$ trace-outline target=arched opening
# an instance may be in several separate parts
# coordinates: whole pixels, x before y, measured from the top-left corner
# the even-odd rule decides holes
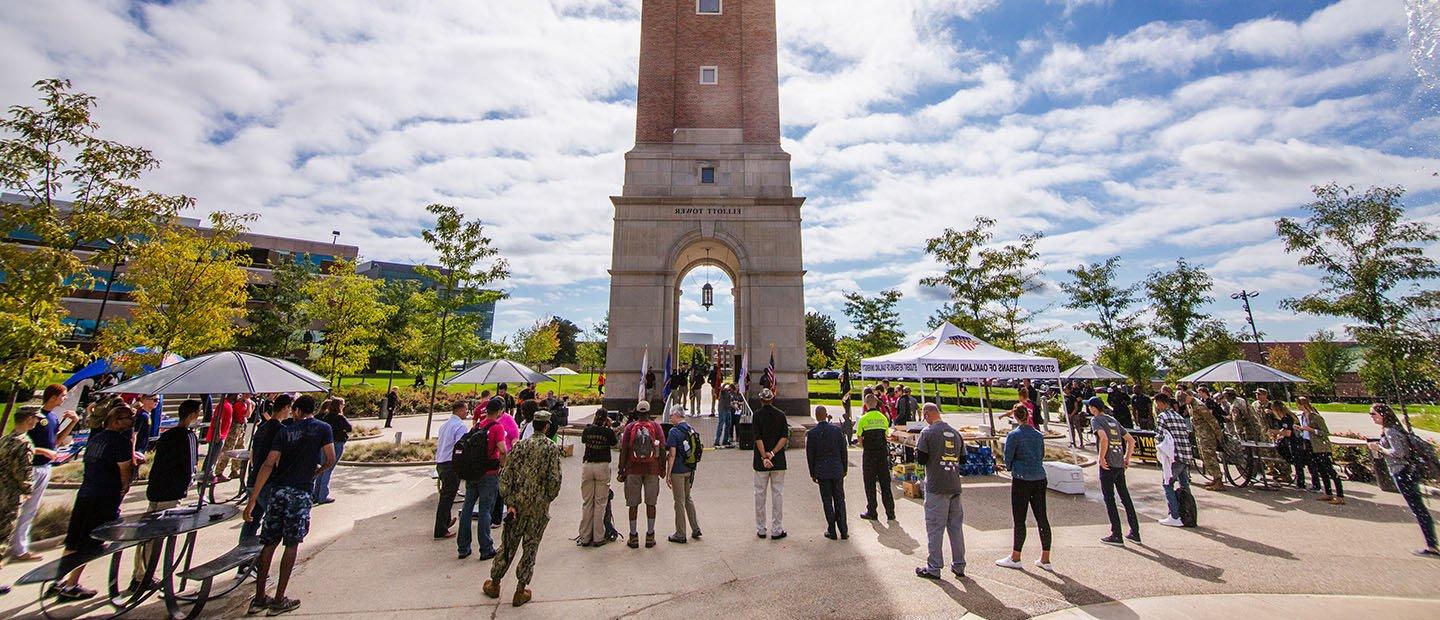
[[[706,385],[700,391],[686,395],[689,408],[708,414],[713,396],[709,381],[712,369],[719,367],[723,380],[734,380],[735,354],[741,351],[746,332],[741,310],[743,273],[740,259],[730,245],[713,238],[691,238],[677,247],[671,262],[669,313],[666,322],[667,348],[672,356],[672,368],[692,370],[690,378],[692,388],[697,375]],[[692,372],[697,363],[704,368],[698,373]]]

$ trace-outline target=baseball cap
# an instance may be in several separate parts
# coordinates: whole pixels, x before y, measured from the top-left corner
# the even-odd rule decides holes
[[[759,395],[759,399],[763,401],[771,400],[774,398],[774,394],[769,388],[765,388],[760,391]]]
[[[637,403],[636,408],[636,412],[647,413],[650,411],[650,402],[641,400]]]

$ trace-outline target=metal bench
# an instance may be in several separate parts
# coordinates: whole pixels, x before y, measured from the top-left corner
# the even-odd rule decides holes
[[[114,554],[139,544],[138,542],[113,542],[100,545],[89,550],[67,554],[56,560],[47,563],[25,574],[14,583],[18,585],[40,584],[48,582],[58,581],[75,569],[88,563]]]
[[[214,578],[222,573],[244,566],[254,561],[260,553],[263,547],[257,539],[246,539],[221,556],[177,574],[180,578],[185,580],[202,581]]]

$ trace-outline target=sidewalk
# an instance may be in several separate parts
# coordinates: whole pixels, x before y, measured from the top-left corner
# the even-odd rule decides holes
[[[1192,620],[1244,616],[1306,618],[1316,620],[1356,618],[1440,618],[1440,599],[1418,599],[1383,597],[1273,594],[1218,594],[1205,596],[1178,596],[1142,598],[1091,605],[1038,616],[1035,620],[1079,620],[1083,619],[1120,620],[1139,618],[1150,620]]]

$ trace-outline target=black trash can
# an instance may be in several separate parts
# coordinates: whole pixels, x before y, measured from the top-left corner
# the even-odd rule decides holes
[[[752,423],[748,422],[744,422],[736,424],[736,437],[738,444],[738,448],[742,450],[754,450],[755,442],[754,428]]]

